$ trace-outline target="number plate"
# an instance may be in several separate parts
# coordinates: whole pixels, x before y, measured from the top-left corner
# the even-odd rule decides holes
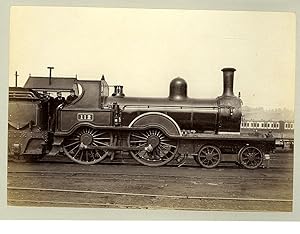
[[[77,116],[77,120],[80,121],[93,121],[94,119],[94,114],[92,113],[78,113]]]

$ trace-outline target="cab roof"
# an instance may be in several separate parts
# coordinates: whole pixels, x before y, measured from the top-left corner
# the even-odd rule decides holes
[[[51,77],[51,84],[49,84],[49,77],[44,77],[30,76],[26,82],[24,86],[24,88],[29,88],[33,90],[41,91],[45,90],[66,91],[74,90],[76,94],[77,92],[78,94],[77,78],[67,77]]]

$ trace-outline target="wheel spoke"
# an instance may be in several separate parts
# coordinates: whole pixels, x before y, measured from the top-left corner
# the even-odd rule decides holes
[[[147,137],[143,137],[135,134],[132,134],[132,136],[143,140],[147,140]]]
[[[73,157],[75,158],[77,155],[81,150],[79,148]]]
[[[68,141],[79,141],[81,139],[78,137],[71,137],[73,138],[68,138]]]
[[[135,140],[131,141],[131,143],[145,143],[147,141],[143,140]]]
[[[151,137],[151,133],[149,132],[145,132],[147,133],[142,133],[140,134],[146,138],[147,139],[150,135]]]
[[[161,154],[160,153],[160,158],[163,159],[163,158],[167,159],[170,158],[166,155],[168,155],[168,151],[166,154],[162,149],[163,148],[158,147],[158,149]],[[172,155],[171,154],[171,156],[172,156]]]
[[[98,137],[103,135],[107,133],[106,132],[102,132],[102,133],[95,134],[94,137]]]
[[[73,148],[69,151],[71,152],[75,152],[73,151],[80,146],[79,144],[77,145]]]
[[[160,142],[161,145],[165,145],[170,147],[173,148],[177,146],[163,142]]]
[[[79,142],[80,141],[77,141],[73,142],[65,146],[65,147],[69,147],[75,145],[73,144],[78,144]]]
[[[94,140],[95,143],[105,146],[109,146],[109,144],[98,141]]]
[[[99,140],[106,140],[110,141],[111,138],[109,137],[105,137],[107,138],[94,138],[92,139]]]
[[[82,161],[83,155],[83,151],[81,151],[80,159],[78,160]]]

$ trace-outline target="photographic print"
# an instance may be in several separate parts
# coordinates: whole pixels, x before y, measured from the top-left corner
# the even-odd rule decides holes
[[[50,7],[14,6],[10,12],[8,134],[7,205],[15,207],[55,207],[208,211],[293,212],[294,108],[295,84],[296,19],[294,14],[285,12],[225,11],[71,7]]]

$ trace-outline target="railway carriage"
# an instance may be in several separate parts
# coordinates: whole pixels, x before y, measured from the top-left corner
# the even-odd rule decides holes
[[[241,110],[242,100],[233,93],[234,68],[223,68],[223,94],[216,98],[208,99],[198,99],[188,97],[186,80],[178,77],[170,81],[169,96],[164,98],[127,97],[123,91],[123,86],[114,86],[114,92],[109,96],[109,87],[103,76],[100,80],[81,80],[73,79],[71,85],[62,84],[59,88],[55,84],[60,78],[47,77],[41,78],[44,87],[36,87],[36,82],[27,82],[24,88],[10,88],[9,115],[9,153],[17,158],[24,157],[30,159],[34,156],[65,154],[72,160],[81,164],[95,164],[110,156],[113,161],[115,151],[127,151],[136,160],[140,163],[149,166],[162,166],[176,159],[180,162],[192,156],[198,164],[207,168],[217,167],[220,162],[228,161],[238,163],[246,168],[253,169],[259,167],[274,149],[275,145],[275,139],[262,136],[251,136],[241,134],[240,129],[242,114]],[[55,89],[76,90],[78,98],[68,105],[58,106],[53,115],[55,119],[55,128],[52,132],[42,116],[41,102],[38,91]],[[29,93],[34,97],[26,98],[17,95],[13,96],[14,89]],[[24,122],[32,124],[18,125],[24,121],[21,117],[23,112],[31,112]],[[28,141],[24,142],[20,135],[28,133]],[[14,106],[24,106],[21,112]],[[22,105],[30,103],[28,107]],[[14,118],[19,114],[21,118]],[[49,84],[45,83],[49,78]],[[32,136],[33,132],[38,135]]]
[[[283,120],[277,121],[272,120],[266,121],[264,120],[242,119],[241,126],[241,133],[253,134],[256,135],[260,134],[265,135],[269,135],[271,134],[275,139],[275,145],[279,148],[293,150],[294,144],[294,123],[290,121],[281,121]]]

